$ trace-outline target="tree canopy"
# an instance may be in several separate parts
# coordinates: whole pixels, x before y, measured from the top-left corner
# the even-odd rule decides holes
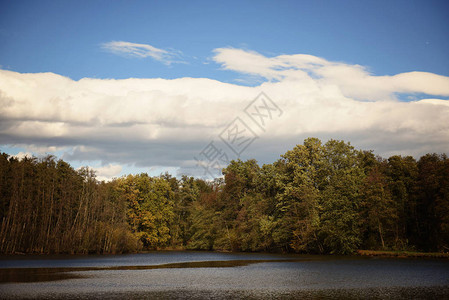
[[[88,168],[75,169],[67,163],[52,156],[42,158],[26,157],[20,160],[5,153],[0,154],[0,253],[118,253],[164,248],[242,251],[275,251],[309,253],[349,254],[358,249],[442,251],[449,251],[449,160],[446,155],[426,154],[416,161],[413,157],[396,155],[386,159],[376,156],[370,151],[357,150],[348,142],[333,140],[323,143],[317,138],[309,138],[284,154],[272,164],[259,165],[255,160],[233,160],[223,171],[223,178],[211,181],[185,176],[178,178],[165,174],[154,178],[146,174],[130,175],[103,182],[97,180],[93,171]]]

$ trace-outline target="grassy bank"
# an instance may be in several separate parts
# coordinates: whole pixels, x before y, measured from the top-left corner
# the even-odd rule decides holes
[[[401,251],[385,251],[365,250],[358,250],[357,253],[362,256],[378,256],[383,257],[416,258],[449,258],[449,253],[427,252],[423,252]]]

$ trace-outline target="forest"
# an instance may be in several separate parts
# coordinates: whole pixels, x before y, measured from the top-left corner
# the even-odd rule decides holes
[[[308,138],[271,164],[259,165],[255,160],[233,161],[223,170],[223,177],[212,181],[185,176],[177,178],[168,174],[152,177],[144,173],[116,178],[108,182],[98,181],[93,170],[86,167],[76,170],[67,163],[53,156],[16,158],[5,153],[0,154],[0,253],[121,253],[160,249],[176,249],[283,252],[334,254],[350,254],[359,249],[376,250],[409,250],[429,252],[449,252],[449,158],[444,154],[426,154],[417,160],[410,156],[392,156],[387,159],[377,156],[371,151],[356,150],[350,143],[331,139],[325,143],[316,138]]]

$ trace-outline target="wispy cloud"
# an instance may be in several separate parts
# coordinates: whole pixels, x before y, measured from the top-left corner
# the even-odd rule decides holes
[[[167,65],[174,63],[186,63],[182,59],[182,52],[177,50],[171,49],[163,50],[165,49],[160,49],[148,44],[142,44],[134,43],[123,41],[110,41],[112,42],[104,43],[101,45],[103,49],[109,52],[120,55],[131,57],[146,58],[148,57],[161,62]]]

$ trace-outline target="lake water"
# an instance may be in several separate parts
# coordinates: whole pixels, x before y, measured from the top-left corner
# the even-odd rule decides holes
[[[449,299],[449,260],[427,259],[372,258],[354,257],[231,253],[199,252],[174,252],[170,251],[125,255],[85,256],[13,256],[0,258],[0,298],[51,298],[78,299],[82,298],[97,299],[108,298],[125,299],[151,299],[156,298],[205,299],[238,298],[252,299],[267,298],[314,298],[318,299],[351,298],[400,298],[404,299],[417,298]]]

